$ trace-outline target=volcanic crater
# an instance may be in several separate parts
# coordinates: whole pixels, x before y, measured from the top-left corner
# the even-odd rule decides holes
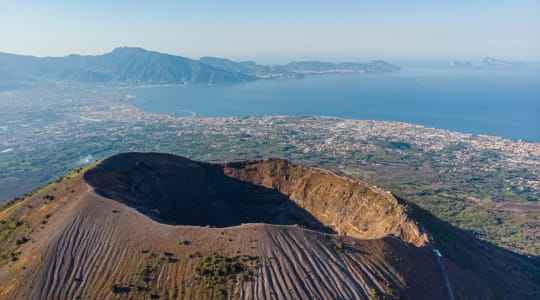
[[[299,226],[327,233],[337,233],[365,239],[374,239],[392,235],[417,245],[422,245],[427,240],[396,199],[387,193],[361,181],[325,170],[295,165],[285,159],[274,159],[243,161],[227,163],[207,163],[193,161],[179,156],[151,153],[128,153],[107,159],[84,174],[86,182],[101,196],[119,201],[136,209],[157,221],[173,225],[188,225],[218,227],[227,227],[250,223],[260,223]]]

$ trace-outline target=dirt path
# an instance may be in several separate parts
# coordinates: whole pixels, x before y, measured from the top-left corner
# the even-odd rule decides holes
[[[437,255],[436,259],[439,266],[442,272],[443,277],[448,291],[449,299],[451,300],[455,300],[452,287],[447,273],[443,263],[441,261],[441,257]],[[428,239],[428,244],[435,256],[435,249],[429,240]],[[418,224],[421,229],[423,232],[427,232],[423,226],[424,225]]]
[[[455,299],[453,293],[453,292],[448,276],[445,268],[443,263],[441,262],[441,258],[439,257],[437,257],[437,262],[439,265],[442,271],[443,276],[445,280],[446,285],[448,290],[450,300],[454,300]]]

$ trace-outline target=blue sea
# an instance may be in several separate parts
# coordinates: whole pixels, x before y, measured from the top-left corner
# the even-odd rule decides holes
[[[140,88],[131,91],[135,96],[131,103],[146,111],[187,116],[193,113],[205,117],[215,117],[261,115],[315,115],[357,119],[400,121],[468,133],[493,135],[528,141],[540,142],[540,70],[459,70],[444,68],[409,68],[392,74],[376,75],[359,75],[341,74],[308,76],[301,80],[277,80],[259,81],[242,84],[218,86],[179,86]]]

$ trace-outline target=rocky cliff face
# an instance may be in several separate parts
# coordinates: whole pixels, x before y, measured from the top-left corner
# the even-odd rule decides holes
[[[285,160],[279,159],[270,159],[262,161],[247,161],[220,165],[225,175],[260,186],[275,190],[286,196],[294,203],[312,215],[323,224],[339,234],[362,239],[378,239],[387,236],[394,236],[420,247],[428,241],[426,235],[422,233],[416,223],[408,215],[407,211],[390,193],[358,180],[348,177],[338,175],[330,171],[302,166],[297,166]]]

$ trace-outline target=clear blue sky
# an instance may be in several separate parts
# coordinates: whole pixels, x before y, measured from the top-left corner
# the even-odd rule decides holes
[[[41,56],[58,56],[72,53],[97,54],[107,52],[118,46],[134,46],[196,58],[206,55],[243,59],[253,59],[264,62],[282,62],[293,59],[359,60],[364,59],[477,59],[487,55],[504,59],[540,61],[540,0],[456,0],[450,1],[428,0],[278,1],[205,1],[134,1],[71,0],[27,1],[2,1],[0,8],[0,51]]]

